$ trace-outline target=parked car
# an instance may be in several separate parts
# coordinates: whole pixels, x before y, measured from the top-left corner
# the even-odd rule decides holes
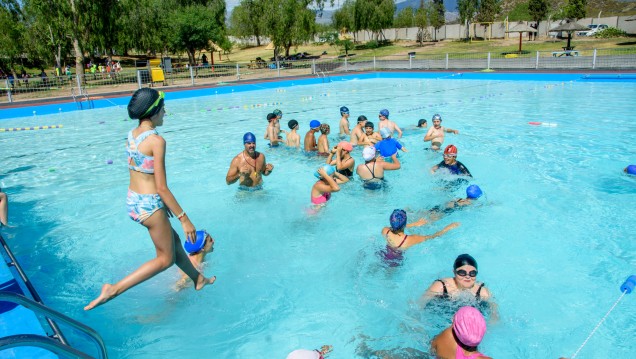
[[[593,36],[597,33],[605,29],[609,28],[609,26],[605,24],[591,24],[586,26],[590,29],[588,30],[576,32],[578,36]]]

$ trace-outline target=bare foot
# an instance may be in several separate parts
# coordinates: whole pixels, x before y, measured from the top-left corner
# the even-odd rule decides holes
[[[113,291],[113,286],[110,284],[104,284],[102,288],[101,294],[95,299],[88,304],[88,305],[84,307],[84,310],[87,311],[107,302],[112,299],[116,296],[114,292]]]
[[[195,287],[196,290],[201,290],[204,286],[215,283],[216,277],[217,276],[213,276],[209,278],[206,278],[201,274],[200,273]]]
[[[180,291],[184,289],[188,286],[189,283],[188,279],[190,278],[184,277],[186,278],[182,278],[176,283],[175,287],[175,291]]]

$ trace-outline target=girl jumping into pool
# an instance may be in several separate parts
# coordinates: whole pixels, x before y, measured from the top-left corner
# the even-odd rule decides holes
[[[178,234],[171,226],[168,217],[177,212],[177,218],[181,222],[186,239],[196,243],[196,229],[167,186],[165,167],[165,159],[166,141],[156,132],[156,127],[162,125],[165,112],[163,93],[149,88],[142,88],[134,93],[128,105],[128,113],[131,119],[139,119],[139,126],[129,132],[126,146],[128,155],[130,179],[127,201],[128,214],[130,218],[147,228],[156,250],[156,257],[143,264],[136,270],[115,284],[104,284],[100,295],[86,306],[83,310],[90,310],[109,301],[134,286],[147,280],[175,264],[195,283],[195,289],[199,290],[215,281],[216,277],[205,278],[192,264],[183,248]]]

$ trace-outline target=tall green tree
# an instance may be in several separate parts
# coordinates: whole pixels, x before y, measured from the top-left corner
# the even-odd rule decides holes
[[[429,8],[429,12],[428,10],[429,15],[430,25],[434,27],[435,30],[434,39],[436,42],[436,34],[439,29],[445,24],[445,8],[442,0],[436,0],[431,3],[430,1],[427,5]]]
[[[395,12],[395,5],[393,0],[356,0],[355,5],[355,25],[356,29],[371,31],[376,39],[379,39],[382,35],[382,29],[391,27],[393,20],[393,15]]]
[[[17,78],[15,66],[22,56],[24,49],[24,44],[25,40],[22,35],[24,30],[24,24],[21,10],[18,4],[9,1],[9,4],[0,3],[0,67],[2,67],[2,62],[7,67],[2,70],[13,74]]]
[[[261,46],[261,37],[264,32],[264,29],[266,25],[263,19],[263,14],[265,6],[265,0],[242,0],[239,6],[235,7],[232,12],[230,19],[230,33],[235,36],[241,38],[255,37],[257,42],[257,46]]]
[[[548,13],[548,5],[547,0],[529,0],[528,6],[528,10],[529,14],[534,22],[535,22],[538,29],[538,27],[541,20],[545,19]]]
[[[586,17],[586,10],[587,0],[569,0],[563,10],[563,14],[565,18],[573,19],[577,20]]]
[[[341,8],[335,11],[332,16],[332,21],[334,26],[337,30],[341,31],[345,29],[354,33],[359,30],[355,26],[355,0],[345,0]]]
[[[170,30],[169,45],[172,50],[177,51],[185,51],[187,52],[190,65],[196,65],[195,51],[210,47],[208,42],[223,43],[226,36],[225,23],[225,0],[210,0],[206,5],[198,4],[193,4],[175,8],[170,15]]]
[[[459,12],[460,22],[466,26],[466,39],[470,38],[469,37],[469,26],[473,19],[478,9],[478,4],[479,6],[478,0],[458,0],[457,4],[457,8]]]
[[[414,26],[414,9],[410,7],[406,7],[399,11],[396,15],[393,22],[393,28],[408,28]]]
[[[164,11],[166,8],[171,9],[164,0],[120,0],[121,12],[121,16],[118,17],[117,26],[119,30],[116,47],[120,53],[127,55],[131,49],[143,53],[154,52],[160,50],[165,47],[168,42],[169,32],[169,21],[168,17],[171,12]]]
[[[501,0],[480,0],[479,5],[478,12],[476,16],[476,20],[483,23],[484,31],[488,28],[495,19],[497,15],[501,12]]]
[[[307,8],[311,4],[311,0],[270,0],[266,3],[264,17],[266,21],[266,33],[274,44],[276,56],[281,48],[284,52],[285,56],[289,56],[291,47],[296,46],[311,40],[316,31],[315,22],[315,12]]]

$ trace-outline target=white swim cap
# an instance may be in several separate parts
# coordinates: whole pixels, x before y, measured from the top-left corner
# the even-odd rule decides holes
[[[368,146],[364,148],[362,154],[364,160],[366,161],[370,161],[375,158],[376,152],[376,151],[375,147],[371,146]]]

